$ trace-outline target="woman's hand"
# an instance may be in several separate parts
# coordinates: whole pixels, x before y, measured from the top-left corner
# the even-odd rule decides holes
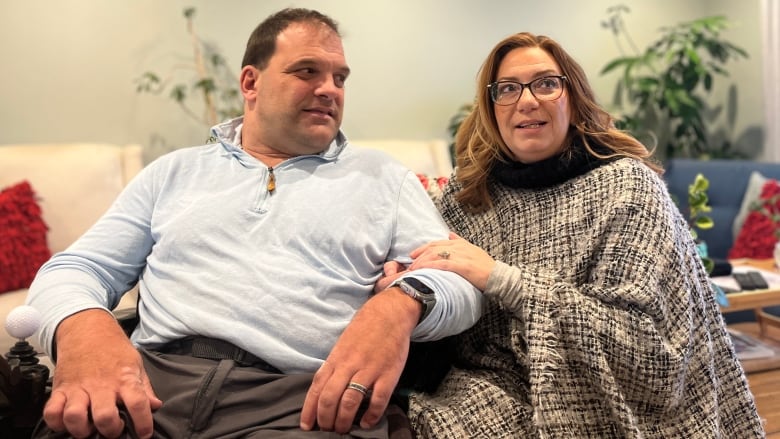
[[[432,268],[455,272],[470,282],[481,291],[485,290],[487,282],[496,262],[488,253],[452,232],[450,232],[448,241],[434,241],[417,248],[409,254],[414,260],[407,269],[411,271],[420,268]],[[386,276],[388,271],[387,263],[385,269]],[[379,281],[383,282],[385,278]]]

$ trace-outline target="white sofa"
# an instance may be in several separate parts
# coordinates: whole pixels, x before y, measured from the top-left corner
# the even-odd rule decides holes
[[[419,140],[385,139],[349,139],[350,145],[354,146],[381,150],[387,153],[415,172],[431,177],[449,177],[453,169],[450,157],[449,148],[446,142],[441,139]]]
[[[52,254],[64,250],[82,234],[104,213],[126,184],[143,167],[141,146],[86,143],[58,144],[38,144],[0,145],[0,190],[24,180],[28,181],[37,195],[43,218],[49,229],[47,235],[48,246]],[[0,352],[4,355],[16,341],[6,331],[4,326],[7,315],[14,308],[23,304],[27,293],[26,289],[0,293]],[[128,294],[116,310],[135,307],[135,297]],[[40,348],[34,339],[29,340],[39,352]]]

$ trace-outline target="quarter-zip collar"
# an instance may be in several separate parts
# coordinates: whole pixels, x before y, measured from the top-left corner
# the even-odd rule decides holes
[[[211,128],[211,136],[208,142],[219,142],[223,147],[226,155],[232,155],[237,159],[245,166],[258,166],[259,161],[253,159],[252,156],[244,152],[241,146],[241,136],[243,124],[243,117],[238,117],[216,125]],[[331,161],[335,160],[347,145],[347,139],[343,132],[339,130],[336,137],[331,143],[326,150],[318,154],[294,157],[293,159],[307,157],[317,157],[325,161]]]

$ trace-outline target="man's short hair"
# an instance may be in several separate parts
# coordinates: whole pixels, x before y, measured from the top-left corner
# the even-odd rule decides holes
[[[261,70],[265,68],[275,49],[277,36],[293,23],[307,22],[326,25],[330,28],[340,37],[337,23],[329,17],[317,11],[303,8],[286,8],[269,16],[255,28],[248,40],[242,63],[242,68],[248,65],[253,65]]]

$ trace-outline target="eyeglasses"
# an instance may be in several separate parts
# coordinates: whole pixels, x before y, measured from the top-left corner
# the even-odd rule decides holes
[[[563,89],[563,81],[567,79],[566,76],[556,75],[558,76],[547,76],[538,78],[528,83],[523,83],[509,80],[493,82],[487,86],[489,90],[492,101],[498,105],[514,105],[520,98],[524,90],[528,88],[532,95],[539,101],[549,101],[557,99],[562,95]]]

